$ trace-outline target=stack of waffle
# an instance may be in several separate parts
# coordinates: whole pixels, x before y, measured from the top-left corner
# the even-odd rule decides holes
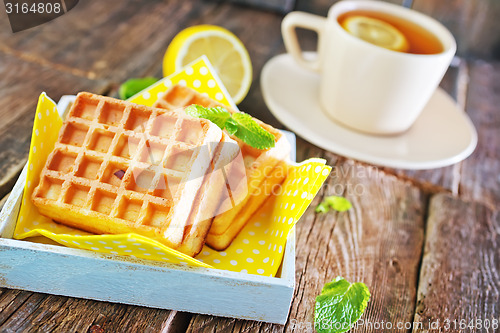
[[[278,193],[281,184],[287,176],[287,161],[290,151],[290,145],[282,133],[274,128],[255,119],[259,125],[275,136],[275,145],[272,149],[260,150],[252,147],[235,137],[231,136],[239,145],[244,167],[239,167],[241,163],[232,163],[231,167],[226,169],[226,179],[229,199],[222,194],[218,200],[220,204],[216,216],[213,221],[205,243],[217,250],[222,250],[228,247],[253,214],[271,194]],[[185,107],[194,104],[206,107],[222,106],[232,113],[237,112],[193,90],[183,86],[175,85],[166,92],[153,106],[183,113]]]
[[[156,108],[151,108],[87,93],[80,93],[65,120],[57,142],[40,176],[40,181],[31,198],[42,214],[64,224],[99,234],[136,233],[152,238],[193,257],[202,249],[212,222],[211,216],[215,216],[220,201],[214,199],[227,187],[224,178],[218,170],[229,164],[239,152],[238,145],[215,125],[207,120],[193,118],[182,113]]]

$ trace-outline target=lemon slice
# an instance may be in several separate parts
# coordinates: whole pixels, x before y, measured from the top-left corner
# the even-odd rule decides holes
[[[347,18],[340,25],[349,33],[357,37],[375,45],[388,49],[401,52],[406,52],[409,48],[409,44],[404,34],[392,25],[381,20],[364,16],[355,15]]]
[[[163,75],[168,76],[199,57],[203,55],[206,55],[233,100],[237,105],[246,97],[252,81],[252,67],[249,55],[246,49],[240,40],[231,32],[221,27],[210,25],[199,25],[186,28],[176,35],[167,49],[163,61]]]

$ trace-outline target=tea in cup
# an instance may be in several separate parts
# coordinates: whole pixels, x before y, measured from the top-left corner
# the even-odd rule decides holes
[[[456,51],[456,43],[452,35],[441,23],[419,12],[396,5],[379,1],[346,0],[335,3],[330,9],[327,18],[302,12],[291,12],[284,18],[282,25],[282,33],[287,51],[302,67],[319,73],[320,77],[319,99],[324,112],[335,121],[356,130],[372,134],[397,134],[408,130],[418,117],[440,82]],[[295,32],[296,27],[314,30],[318,33],[318,57],[312,61],[304,59]]]

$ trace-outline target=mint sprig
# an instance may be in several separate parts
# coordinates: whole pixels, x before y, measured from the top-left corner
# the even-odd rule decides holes
[[[188,115],[199,118],[203,118],[211,121],[223,130],[224,128],[231,135],[233,135],[252,147],[259,149],[266,149],[274,147],[275,143],[275,139],[274,135],[263,128],[248,114],[241,112],[232,114],[222,107],[206,108],[199,105],[191,105],[185,108],[185,111]]]
[[[227,121],[231,118],[231,114],[225,109],[221,107],[217,107],[207,108],[197,105],[191,105],[185,108],[185,112],[189,115],[193,117],[199,118],[203,118],[209,120],[215,124],[223,130]]]
[[[255,120],[249,115],[245,113],[234,113],[230,119],[226,123],[226,129],[230,134],[235,136],[251,146],[258,149],[265,149],[274,147],[275,143],[275,139],[274,135],[267,131],[255,122]]]
[[[345,198],[340,196],[336,196],[332,195],[333,196],[329,196],[325,197],[323,201],[316,207],[315,212],[318,213],[326,213],[330,211],[332,209],[341,212],[346,211],[352,208],[352,204]]]
[[[370,298],[370,293],[366,285],[360,282],[354,283],[350,283],[340,276],[326,284],[323,288],[320,295],[316,297],[315,311],[314,315],[315,327],[318,333],[340,333],[345,332],[351,328],[355,322],[359,320],[364,312]]]

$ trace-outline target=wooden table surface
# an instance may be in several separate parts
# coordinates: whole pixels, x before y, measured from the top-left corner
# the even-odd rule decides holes
[[[311,332],[315,299],[323,284],[340,275],[351,281],[363,281],[373,295],[363,318],[366,324],[356,327],[355,332],[390,331],[419,332],[431,327],[431,332],[464,331],[493,332],[499,329],[484,329],[485,323],[500,319],[500,110],[500,63],[475,59],[458,59],[445,76],[441,86],[457,100],[474,122],[479,134],[478,146],[470,158],[453,166],[425,171],[408,171],[377,167],[345,158],[319,148],[298,137],[297,158],[322,157],[334,168],[331,176],[297,226],[296,267],[296,288],[286,326],[94,301],[0,288],[0,332],[256,332]],[[63,95],[85,91],[114,96],[120,83],[130,77],[160,76],[164,51],[175,34],[185,27],[205,23],[224,26],[234,32],[248,48],[254,68],[253,84],[248,96],[240,105],[241,109],[277,127],[284,128],[271,114],[264,103],[259,82],[262,67],[271,57],[284,52],[279,26],[284,15],[217,1],[174,0],[168,1],[107,1],[83,0],[67,14],[47,24],[15,34],[11,34],[5,12],[0,13],[0,89],[2,100],[0,107],[0,198],[8,194],[27,159],[32,125],[38,95],[43,91],[56,100]],[[344,194],[354,205],[347,213],[315,214],[313,207],[329,194]],[[324,15],[333,1],[302,1],[297,2],[298,9]],[[303,32],[303,44],[310,49],[314,48],[315,37]]]

